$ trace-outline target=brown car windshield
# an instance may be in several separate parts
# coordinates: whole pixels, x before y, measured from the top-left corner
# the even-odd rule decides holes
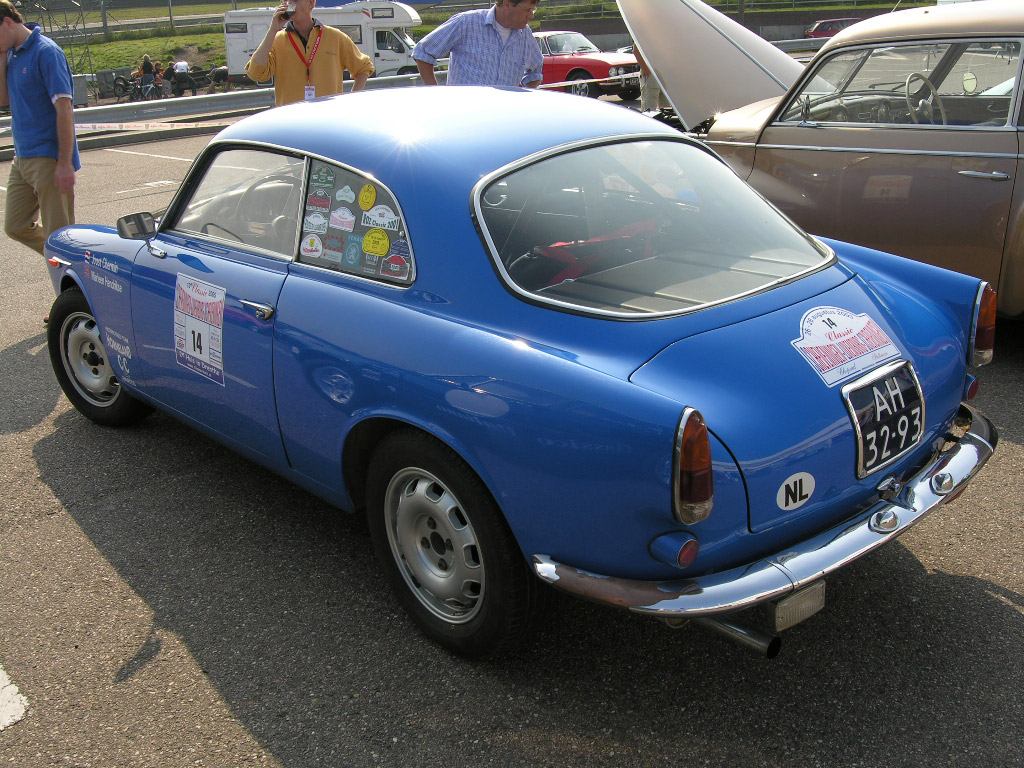
[[[758,292],[822,266],[832,255],[825,247],[806,235],[736,176],[725,164],[700,147],[679,141],[631,141],[577,149],[532,163],[491,181],[478,192],[475,206],[502,275],[517,292],[557,306],[623,317],[646,317],[690,311]]]

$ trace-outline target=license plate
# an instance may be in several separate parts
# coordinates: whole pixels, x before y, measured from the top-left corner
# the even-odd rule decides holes
[[[843,387],[842,393],[851,416],[857,437],[857,477],[862,478],[889,465],[907,453],[920,443],[924,431],[925,415],[925,404],[918,380],[911,365],[903,361],[896,361],[874,371]]]
[[[635,77],[627,77],[625,80],[625,85],[628,87],[639,87],[640,83],[638,75]]]

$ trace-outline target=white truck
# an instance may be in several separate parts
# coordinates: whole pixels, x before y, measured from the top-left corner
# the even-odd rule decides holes
[[[375,68],[375,77],[417,73],[417,66],[411,55],[414,44],[411,36],[413,28],[421,23],[420,15],[409,5],[388,0],[359,0],[337,7],[315,7],[314,17],[323,23],[337,28],[346,33],[371,60]],[[227,66],[230,80],[234,82],[246,81],[245,65],[265,37],[277,6],[226,11],[224,19]]]

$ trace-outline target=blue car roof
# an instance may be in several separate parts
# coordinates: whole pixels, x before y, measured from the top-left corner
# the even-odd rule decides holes
[[[461,184],[465,192],[483,176],[511,162],[549,148],[595,137],[637,133],[656,133],[679,139],[679,132],[625,107],[568,94],[524,89],[459,86],[446,86],[372,90],[286,105],[247,118],[223,130],[215,141],[250,141],[267,143],[322,156],[359,168],[388,185],[404,186],[409,177],[443,179],[447,185]]]

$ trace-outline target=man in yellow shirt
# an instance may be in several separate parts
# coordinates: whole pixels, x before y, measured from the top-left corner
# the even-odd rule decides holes
[[[368,56],[364,55],[347,35],[336,28],[323,25],[311,16],[317,0],[296,0],[280,3],[274,15],[266,36],[248,62],[246,72],[253,81],[262,82],[274,77],[276,104],[280,105],[343,92],[343,75],[346,68],[354,79],[352,91],[362,90],[368,77],[373,74],[374,68]]]

